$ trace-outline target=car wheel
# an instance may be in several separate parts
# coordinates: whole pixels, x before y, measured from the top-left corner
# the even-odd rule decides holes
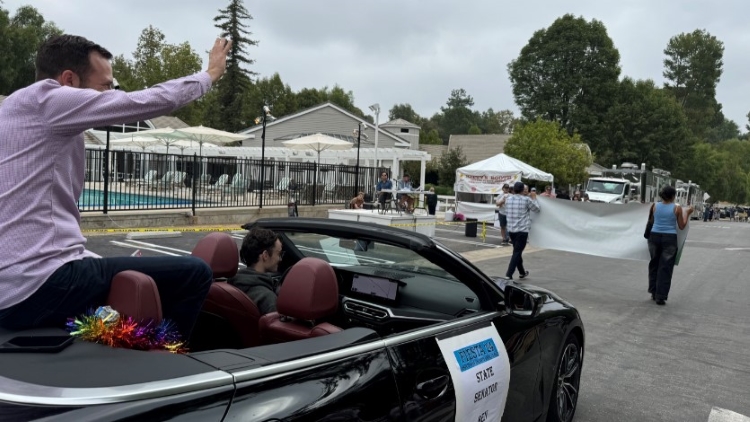
[[[549,422],[569,422],[573,420],[577,404],[580,381],[582,357],[582,350],[577,337],[571,334],[567,339],[560,357],[557,370],[555,377],[547,420]]]

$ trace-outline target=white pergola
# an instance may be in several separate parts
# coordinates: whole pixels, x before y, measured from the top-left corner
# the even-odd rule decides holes
[[[364,167],[374,167],[376,158],[384,166],[390,165],[393,178],[400,173],[400,161],[421,161],[420,180],[425,181],[426,163],[432,159],[431,155],[425,151],[397,148],[359,148],[360,165]],[[299,162],[317,162],[317,153],[313,151],[295,150],[283,147],[265,147],[265,158],[276,161]],[[203,147],[200,157],[234,157],[246,159],[261,159],[261,147],[226,147],[222,146],[209,148]],[[342,164],[355,165],[357,158],[357,147],[348,150],[328,151],[322,151],[320,156],[321,164]],[[167,153],[167,146],[156,143],[145,148],[133,146],[111,146],[111,151],[153,152],[158,153]],[[169,151],[170,155],[178,156],[200,154],[197,142],[195,147],[180,147],[170,146]],[[104,149],[104,145],[87,145],[87,149]]]

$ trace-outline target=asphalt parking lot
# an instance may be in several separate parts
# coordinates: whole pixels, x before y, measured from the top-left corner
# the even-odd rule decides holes
[[[572,302],[580,311],[586,328],[586,348],[576,420],[582,422],[647,421],[748,422],[750,413],[750,282],[747,275],[750,262],[750,224],[741,223],[693,221],[682,261],[675,269],[671,293],[666,306],[656,306],[647,292],[647,263],[602,258],[559,251],[534,249],[532,244],[524,257],[531,277],[526,282],[552,290]],[[101,256],[123,256],[139,250],[143,256],[186,255],[205,233],[181,233],[179,237],[128,239],[126,233],[114,235],[90,235],[87,248]],[[488,274],[502,275],[507,265],[511,249],[500,245],[499,233],[490,227],[485,237],[467,238],[461,226],[438,226],[434,237],[473,261]],[[242,232],[235,232],[235,239],[241,244]]]

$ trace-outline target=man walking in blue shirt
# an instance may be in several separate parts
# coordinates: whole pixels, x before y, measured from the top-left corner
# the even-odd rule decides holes
[[[540,207],[536,197],[536,191],[530,192],[528,196],[522,195],[525,185],[521,182],[516,182],[513,187],[514,194],[505,199],[499,200],[497,205],[505,207],[509,235],[513,248],[513,252],[505,278],[511,279],[517,268],[522,279],[528,276],[529,272],[524,269],[523,262],[522,253],[528,241],[528,233],[531,225],[530,212],[540,212]]]

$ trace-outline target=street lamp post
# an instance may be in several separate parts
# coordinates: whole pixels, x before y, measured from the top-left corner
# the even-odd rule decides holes
[[[355,187],[354,196],[356,197],[359,193],[359,189],[358,185],[359,181],[360,165],[360,151],[362,130],[367,128],[366,123],[360,122],[357,129],[353,130],[357,135],[357,157],[356,164],[355,183]]]
[[[267,121],[268,119],[272,120],[276,119],[270,114],[270,110],[268,106],[264,105],[263,107],[262,122],[262,133],[261,137],[262,139],[261,162],[260,192],[259,199],[259,208],[263,209],[262,208],[263,204],[263,196],[265,185],[265,138]],[[259,118],[256,118],[255,122],[259,124]]]
[[[110,134],[111,130],[110,126],[106,126],[106,140],[103,164],[104,174],[104,181],[103,204],[103,213],[106,214],[108,213],[109,194],[110,165],[109,167],[110,153]],[[113,77],[112,89],[119,90],[120,88],[118,81]]]
[[[378,160],[378,144],[379,122],[380,105],[377,103],[370,106],[369,109],[374,112],[376,116],[375,137],[374,146],[375,144],[375,167],[379,169]]]

